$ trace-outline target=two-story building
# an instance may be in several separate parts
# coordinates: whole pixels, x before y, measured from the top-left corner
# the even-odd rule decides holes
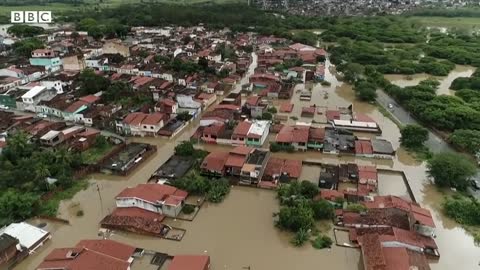
[[[129,207],[134,207],[143,209],[152,212],[171,217],[176,217],[181,211],[185,203],[185,200],[189,194],[187,192],[168,185],[156,184],[141,184],[131,188],[126,188],[116,196],[116,206],[120,208]]]

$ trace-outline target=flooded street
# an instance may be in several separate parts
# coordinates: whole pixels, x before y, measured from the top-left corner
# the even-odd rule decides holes
[[[424,73],[411,75],[405,75],[391,74],[383,76],[392,83],[400,87],[413,86],[424,80],[429,78],[433,78],[437,79],[440,83],[437,92],[438,95],[454,95],[454,91],[450,90],[450,85],[456,78],[461,77],[469,77],[475,72],[476,68],[471,66],[456,65],[454,70],[451,71],[448,76],[443,77],[437,76],[432,76]]]
[[[205,204],[193,222],[169,220],[169,224],[187,229],[185,237],[179,242],[137,235],[132,233],[114,232],[110,238],[135,246],[173,254],[201,254],[206,253],[211,256],[212,270],[241,269],[248,266],[256,270],[326,269],[343,270],[359,269],[361,262],[359,250],[334,246],[329,250],[316,250],[308,244],[301,248],[295,248],[290,242],[292,236],[279,230],[274,227],[272,214],[278,210],[275,192],[235,186],[224,202],[217,205]],[[127,177],[113,176],[98,174],[91,176],[89,189],[77,193],[72,200],[64,201],[59,210],[59,217],[70,220],[71,225],[48,224],[47,229],[51,231],[53,237],[47,244],[20,264],[16,269],[25,270],[33,270],[53,248],[74,246],[81,239],[98,239],[99,222],[104,216],[111,212],[115,205],[114,198],[123,188],[145,182],[156,169],[171,156],[176,144],[183,140],[189,139],[198,124],[198,119],[173,139],[153,138],[135,138],[134,141],[151,143],[157,145],[158,151]],[[422,206],[431,209],[436,225],[436,240],[441,256],[439,261],[430,265],[433,270],[468,270],[479,269],[480,248],[474,245],[473,238],[458,225],[441,214],[441,204],[444,195],[439,192],[427,181],[425,164],[414,159],[402,149],[397,149],[397,155],[394,160],[381,160],[358,158],[351,156],[340,157],[316,152],[296,153],[273,153],[272,156],[298,160],[315,159],[327,163],[354,162],[364,165],[375,165],[380,168],[404,171],[408,179],[416,199]],[[312,87],[312,101],[299,101],[297,94],[290,101],[274,101],[276,105],[285,102],[295,103],[293,115],[299,113],[298,109],[304,106],[316,105],[330,108],[343,107],[353,104],[354,111],[364,113],[376,120],[383,130],[382,137],[392,142],[394,149],[398,148],[400,135],[398,127],[389,119],[381,114],[374,105],[356,101],[352,87],[337,81],[327,68],[326,80],[332,83],[328,88],[319,84]],[[388,179],[382,189],[400,196],[403,192],[398,186],[398,176],[380,175]],[[208,145],[199,145],[206,150],[230,150],[230,146]],[[316,176],[317,170],[307,170],[301,175],[309,180]],[[84,216],[78,218],[75,213],[80,209],[84,211]],[[324,98],[324,92],[328,92],[328,99]],[[314,115],[320,121],[321,115]],[[333,235],[330,229],[327,234]],[[300,84],[297,88],[305,87]]]

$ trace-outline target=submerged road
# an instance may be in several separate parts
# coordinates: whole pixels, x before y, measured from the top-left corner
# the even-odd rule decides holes
[[[410,113],[401,106],[392,98],[382,90],[377,90],[377,97],[376,101],[383,107],[391,113],[400,123],[405,124],[413,124],[422,125],[410,115]],[[453,148],[439,136],[429,130],[429,138],[425,144],[433,153],[448,152],[456,152]],[[392,109],[387,106],[390,104],[394,105]]]

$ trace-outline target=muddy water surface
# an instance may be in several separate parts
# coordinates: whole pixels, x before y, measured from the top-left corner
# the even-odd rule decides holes
[[[315,250],[309,244],[302,248],[295,248],[289,243],[291,235],[277,230],[273,225],[272,213],[278,210],[274,192],[249,188],[233,187],[231,192],[223,203],[216,205],[205,204],[193,222],[184,222],[169,220],[167,223],[187,229],[187,233],[181,242],[176,242],[128,233],[115,232],[109,237],[135,246],[175,254],[198,254],[205,253],[211,256],[212,270],[239,269],[250,266],[254,270],[327,269],[358,269],[361,262],[359,251],[354,249],[334,247],[330,250]],[[81,239],[98,239],[99,221],[115,207],[114,198],[123,188],[146,182],[155,169],[168,159],[177,143],[190,137],[198,123],[196,122],[180,134],[177,138],[169,139],[151,138],[133,140],[152,143],[158,146],[158,152],[149,159],[128,177],[107,176],[100,174],[93,175],[90,180],[91,185],[88,189],[80,192],[71,200],[63,202],[59,210],[59,216],[70,220],[71,225],[48,224],[46,228],[52,232],[53,238],[44,247],[21,263],[16,269],[27,270],[34,269],[53,248],[73,246]],[[359,164],[369,164],[388,169],[401,170],[405,172],[417,201],[425,207],[431,209],[437,227],[436,234],[441,257],[439,261],[430,265],[433,270],[448,270],[452,269],[465,270],[479,269],[480,249],[474,245],[473,238],[454,222],[441,214],[441,203],[444,197],[427,181],[425,164],[417,161],[400,147],[394,160],[359,159],[351,156],[340,157],[313,152],[299,153],[274,153],[273,156],[299,160],[316,159],[326,163],[355,162]],[[383,130],[383,137],[391,141],[394,148],[398,148],[399,131],[397,126],[377,110],[375,106],[355,101],[351,86],[339,82],[327,71],[327,78],[333,85],[329,87],[314,85],[312,101],[304,103],[295,98],[290,101],[297,105],[321,104],[325,106],[347,106],[353,103],[355,111],[365,113],[377,121]],[[228,151],[232,147],[224,146],[201,145],[204,149]],[[76,209],[84,210],[84,217],[76,217]],[[396,180],[392,180],[392,186],[386,186],[390,190],[395,190]],[[329,91],[328,99],[324,99],[323,91]],[[331,235],[331,230],[325,232]]]
[[[461,77],[470,77],[476,70],[473,66],[456,65],[455,69],[450,72],[448,76],[440,77],[442,76],[432,76],[424,73],[411,75],[411,76],[393,74],[385,75],[385,78],[395,85],[402,87],[411,86],[415,86],[420,82],[424,80],[429,78],[433,78],[437,79],[440,83],[437,92],[438,95],[444,94],[445,95],[454,95],[454,91],[450,90],[450,85],[456,78]]]

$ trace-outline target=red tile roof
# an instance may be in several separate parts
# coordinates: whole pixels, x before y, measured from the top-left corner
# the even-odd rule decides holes
[[[339,120],[340,118],[340,111],[336,110],[327,110],[326,113],[326,117],[328,121]]]
[[[236,154],[246,156],[252,152],[253,148],[245,146],[238,146],[234,148],[229,152],[232,154]]]
[[[315,200],[323,199],[331,201],[335,201],[336,198],[344,198],[344,193],[341,192],[337,190],[323,189],[321,189],[319,193],[314,199]]]
[[[375,123],[375,122],[372,118],[365,114],[357,113],[356,113],[354,117],[356,121],[366,122],[370,122]]]
[[[209,268],[210,262],[210,257],[207,255],[178,255],[173,257],[173,259],[169,265],[167,270],[206,270]]]
[[[309,133],[309,140],[322,141],[324,140],[325,136],[325,130],[322,126],[322,128],[310,128]]]
[[[301,174],[302,168],[302,161],[300,160],[288,160],[287,158],[284,162],[283,172],[286,172],[290,177],[295,178],[299,178]]]
[[[36,269],[62,269],[75,270],[96,269],[125,270],[129,269],[130,265],[129,258],[133,255],[135,248],[131,246],[110,240],[84,240],[79,242],[75,248],[61,248],[53,250]]]
[[[226,161],[229,155],[229,153],[225,152],[210,152],[204,159],[201,165],[201,169],[216,172],[223,172],[225,164]]]
[[[204,126],[203,133],[205,135],[213,135],[218,136],[220,132],[224,129],[225,125],[224,123],[219,123],[217,122],[209,126],[205,127]]]
[[[282,112],[289,113],[293,111],[294,104],[288,103],[283,103],[280,107],[280,112]]]
[[[80,100],[77,101],[73,103],[64,110],[66,112],[73,113],[80,109],[83,106],[88,104],[87,102]]]
[[[177,197],[183,200],[188,196],[187,192],[176,188],[172,186],[157,184],[140,184],[135,187],[131,188],[126,188],[116,196],[116,199],[123,198],[137,198],[155,204],[161,201],[165,200],[169,197]]]
[[[367,140],[359,140],[355,141],[355,153],[358,154],[373,154],[373,148],[371,142]]]
[[[83,101],[89,104],[94,103],[99,100],[100,100],[100,97],[93,95],[89,95],[79,98],[80,101]]]
[[[244,122],[240,122],[235,128],[233,132],[233,135],[242,136],[247,136],[249,131],[252,124],[253,123],[246,121],[242,121]]]
[[[235,154],[229,154],[225,163],[226,168],[227,167],[231,167],[242,168],[245,162],[247,156]]]
[[[359,180],[378,180],[377,170],[376,167],[372,166],[358,166],[359,174]]]
[[[260,102],[261,98],[260,96],[253,96],[249,97],[246,101],[245,104],[252,106],[255,106]]]
[[[304,114],[314,115],[316,110],[316,107],[309,106],[311,107],[302,107],[302,109],[301,113]]]
[[[82,240],[75,246],[78,248],[86,248],[118,259],[127,261],[131,257],[134,252],[136,248],[132,246],[121,243],[111,240]]]
[[[147,125],[158,125],[164,118],[165,117],[164,114],[156,112],[156,113],[149,114],[143,119],[142,124]]]
[[[227,110],[238,111],[240,110],[240,106],[232,104],[219,104],[214,107],[214,110]]]
[[[289,143],[300,142],[307,143],[309,135],[309,127],[303,126],[284,126],[278,133],[276,138],[276,142],[285,143]]]

